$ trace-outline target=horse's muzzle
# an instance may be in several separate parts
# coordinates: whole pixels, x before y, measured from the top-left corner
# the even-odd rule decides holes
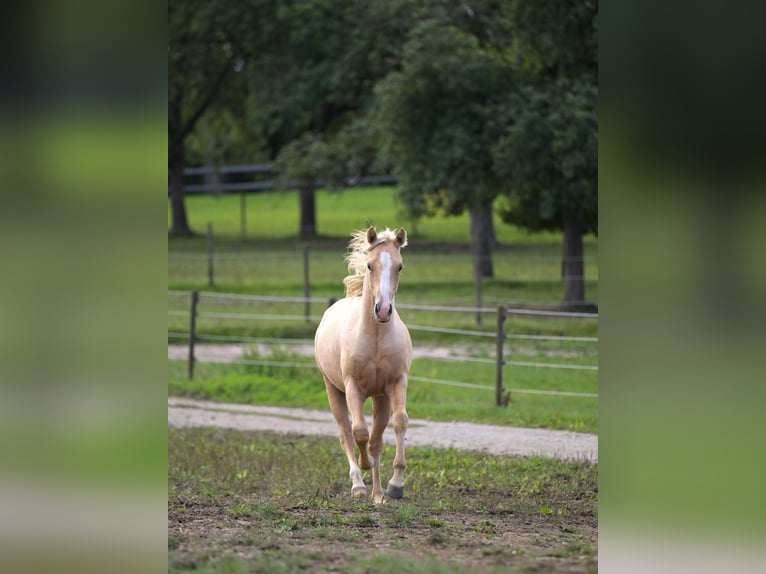
[[[385,306],[381,307],[380,303],[376,303],[374,307],[375,317],[379,322],[386,322],[390,321],[393,311],[393,305],[389,304],[387,308]]]

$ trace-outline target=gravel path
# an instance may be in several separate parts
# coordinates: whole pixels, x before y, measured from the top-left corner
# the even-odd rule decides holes
[[[541,429],[533,429],[458,422],[436,422],[411,418],[406,440],[408,446],[428,446],[482,451],[493,454],[530,456],[537,455],[572,460],[598,461],[598,436],[593,434]],[[337,426],[329,410],[325,411],[220,403],[173,397],[168,397],[168,422],[171,427],[195,427],[212,426],[244,430],[263,430],[287,433],[312,434],[337,437]],[[390,427],[383,436],[385,444],[393,444],[393,432]]]
[[[196,343],[195,348],[195,359],[200,362],[229,362],[242,359],[245,353],[255,349],[262,356],[269,356],[273,350],[274,345],[264,344],[204,344]],[[413,358],[463,358],[471,356],[468,349],[460,345],[446,346],[425,346],[421,345],[413,349]],[[312,343],[284,345],[285,350],[308,357],[313,357],[314,351]],[[170,344],[168,348],[168,358],[187,360],[189,351],[188,345]]]

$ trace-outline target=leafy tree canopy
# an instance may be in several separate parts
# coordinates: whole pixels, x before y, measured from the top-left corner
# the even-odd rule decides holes
[[[588,76],[570,78],[542,79],[535,83],[526,84],[508,99],[501,113],[513,116],[505,133],[492,148],[495,171],[509,186],[499,210],[504,221],[522,226],[532,230],[562,229],[562,211],[568,209],[579,213],[585,232],[597,232],[597,145],[598,130],[596,104],[597,100],[597,87]]]
[[[410,214],[417,217],[428,212],[441,211],[447,214],[456,214],[494,198],[499,190],[499,183],[493,174],[490,144],[497,135],[500,126],[494,121],[495,103],[504,98],[511,83],[510,69],[499,53],[482,48],[477,37],[447,22],[431,19],[414,28],[403,51],[402,70],[390,74],[378,89],[379,107],[377,116],[382,138],[382,153],[393,165],[399,180],[399,192]]]

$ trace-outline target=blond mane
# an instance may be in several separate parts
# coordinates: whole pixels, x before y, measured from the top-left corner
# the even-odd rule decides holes
[[[361,295],[363,288],[364,278],[367,268],[367,257],[370,249],[376,246],[395,240],[396,236],[396,232],[386,228],[385,230],[378,233],[375,242],[371,245],[367,240],[367,230],[358,230],[352,233],[352,237],[348,246],[348,250],[345,260],[348,265],[348,271],[349,275],[344,278],[343,282],[345,286],[345,293],[347,297]],[[401,247],[407,246],[406,241]]]

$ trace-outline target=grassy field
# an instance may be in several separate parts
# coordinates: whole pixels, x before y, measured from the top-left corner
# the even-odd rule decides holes
[[[348,237],[352,230],[365,227],[368,219],[379,226],[406,226],[411,244],[404,250],[406,271],[402,281],[401,297],[435,301],[473,301],[472,263],[468,249],[468,216],[423,218],[414,227],[397,215],[393,188],[364,188],[335,193],[320,191],[317,196],[317,216],[320,238],[311,242],[310,263],[312,296],[337,297],[342,293],[341,281],[346,272],[343,258]],[[213,223],[215,240],[215,289],[227,292],[252,292],[303,295],[302,244],[297,238],[298,218],[297,197],[293,192],[253,194],[247,198],[248,240],[240,241],[239,197],[230,195],[218,197],[200,196],[187,198],[190,224],[202,234],[208,221]],[[503,224],[496,218],[495,226],[499,247],[494,251],[495,278],[486,280],[484,287],[487,304],[512,300],[556,302],[561,298],[560,266],[561,234],[552,232],[529,233],[516,227]],[[169,239],[169,289],[206,288],[207,272],[205,237]],[[597,241],[589,235],[585,241],[587,297],[597,301]]]
[[[559,429],[587,432],[598,432],[598,400],[590,397],[540,395],[511,392],[511,401],[507,407],[495,407],[494,380],[494,365],[425,359],[415,359],[411,376],[486,385],[487,390],[452,386],[412,379],[408,387],[408,410],[410,417],[446,421],[456,420],[505,425]],[[168,390],[174,395],[250,404],[288,406],[327,410],[328,404],[323,382],[318,370],[311,368],[231,364],[197,364],[195,381],[188,381],[185,362],[170,360]],[[595,372],[575,370],[563,371],[506,366],[504,370],[505,388],[548,390],[588,393],[597,393],[597,376]],[[275,361],[313,366],[313,358],[283,352],[265,358]],[[369,415],[371,401],[367,401],[366,407]]]
[[[380,506],[350,498],[347,464],[336,439],[203,429],[170,429],[168,447],[169,497],[169,571],[282,573],[324,571],[346,573],[389,572],[445,574],[463,572],[593,572],[597,570],[597,465],[543,459],[502,457],[427,448],[408,448],[407,498]],[[471,307],[475,302],[467,217],[423,219],[415,227],[398,216],[391,187],[317,194],[319,239],[310,244],[311,303],[306,321],[303,302],[246,300],[226,294],[303,296],[302,243],[297,237],[297,196],[291,192],[247,196],[247,241],[240,239],[239,197],[191,197],[187,203],[192,226],[200,233],[211,220],[215,231],[215,286],[208,288],[204,237],[169,239],[168,343],[183,343],[188,332],[190,289],[201,289],[197,331],[202,343],[235,342],[242,338],[311,340],[328,298],[342,296],[343,258],[349,233],[370,221],[379,226],[407,226],[410,238],[397,302],[401,316],[410,327],[415,347],[447,346],[462,357],[492,359],[494,338],[429,332],[418,327],[442,327],[494,333],[495,317],[489,313],[478,326],[474,314],[406,308],[407,303]],[[598,432],[596,398],[512,393],[508,407],[494,406],[494,365],[420,358],[414,360],[408,392],[409,417]],[[197,363],[195,380],[188,380],[184,361],[169,361],[168,393],[230,402],[328,409],[323,383],[315,367]],[[499,246],[494,252],[495,277],[482,283],[484,305],[555,306],[561,297],[559,233],[530,234],[496,222]],[[595,343],[507,339],[505,360],[593,366],[599,361]],[[505,388],[597,393],[597,372],[524,367],[505,364]],[[598,336],[597,320],[510,316],[505,326],[508,335]],[[312,357],[296,352],[297,346],[277,343],[267,351],[253,349],[244,359],[312,365]],[[598,299],[597,241],[590,236],[586,240],[587,299]],[[417,377],[467,382],[488,388],[470,389],[421,381]],[[382,456],[391,461],[391,447]]]
[[[423,218],[414,225],[403,217],[395,201],[393,187],[369,187],[349,189],[339,192],[319,190],[316,195],[318,234],[324,238],[346,239],[351,230],[365,227],[368,220],[376,226],[405,226],[414,239],[429,242],[468,242],[468,216]],[[289,191],[251,194],[246,197],[246,214],[247,238],[262,241],[288,241],[296,238],[299,225],[298,193]],[[208,221],[213,224],[216,236],[226,242],[240,242],[240,195],[224,195],[220,196],[198,195],[188,197],[186,201],[190,225],[197,233],[204,235]],[[560,234],[553,232],[529,233],[516,227],[503,225],[495,218],[498,241],[506,243],[559,243]],[[194,250],[199,240],[173,240]],[[168,223],[169,227],[171,214],[168,205]]]
[[[198,310],[197,333],[201,343],[236,342],[243,337],[311,340],[328,299],[343,297],[342,279],[347,272],[343,260],[349,231],[365,226],[366,218],[381,226],[407,225],[411,243],[404,251],[404,266],[397,301],[402,319],[411,327],[414,346],[439,345],[459,349],[462,356],[489,360],[494,354],[494,338],[475,337],[422,330],[435,327],[495,333],[495,315],[487,313],[479,326],[473,313],[412,309],[406,305],[433,304],[453,308],[475,304],[467,216],[426,218],[413,227],[397,216],[393,188],[366,188],[334,193],[318,192],[317,215],[321,237],[310,246],[311,303],[307,322],[303,302],[257,301],[228,296],[232,294],[255,294],[263,296],[303,296],[302,243],[296,237],[298,222],[297,196],[293,193],[265,193],[247,197],[248,241],[240,241],[239,196],[191,197],[187,202],[192,227],[202,232],[208,220],[213,222],[216,238],[215,287],[208,287],[204,238],[169,239],[168,343],[184,343],[188,334],[190,289],[203,289]],[[494,407],[494,390],[468,389],[415,380],[411,381],[409,397],[411,416],[439,420],[460,420],[597,432],[597,399],[513,393],[509,408]],[[187,381],[184,363],[170,362],[169,392],[228,401],[327,409],[321,378],[315,370],[237,365],[197,365],[197,381]],[[496,222],[499,246],[494,253],[495,278],[483,280],[483,306],[491,308],[501,305],[548,307],[557,305],[562,291],[560,276],[560,233],[530,233]],[[504,371],[505,389],[597,393],[597,372],[527,367],[506,364]],[[597,345],[592,342],[550,342],[508,339],[504,356],[505,361],[597,366]],[[598,324],[594,319],[559,319],[517,316],[509,317],[504,328],[507,335],[547,335],[577,337],[598,337]],[[410,375],[494,387],[494,365],[417,359]],[[590,300],[598,300],[597,240],[590,236],[586,240],[586,292]],[[275,351],[282,362],[311,362],[311,358],[291,355],[288,348]]]
[[[170,572],[253,572],[262,574],[331,571],[350,574],[384,572],[447,574],[465,572],[597,572],[597,465],[533,458],[514,458],[426,448],[408,448],[407,487],[405,498],[376,507],[368,500],[351,499],[347,464],[336,439],[204,429],[170,429],[168,444],[168,547]],[[392,449],[387,446],[383,456],[390,461]]]

